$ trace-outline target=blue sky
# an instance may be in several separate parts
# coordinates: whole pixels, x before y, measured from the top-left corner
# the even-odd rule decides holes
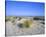
[[[16,1],[6,1],[6,16],[44,16],[44,3],[36,2],[28,2]]]

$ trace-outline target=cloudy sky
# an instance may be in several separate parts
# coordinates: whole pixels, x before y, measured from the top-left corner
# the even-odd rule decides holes
[[[44,3],[38,2],[28,2],[16,1],[6,1],[6,16],[44,16]]]

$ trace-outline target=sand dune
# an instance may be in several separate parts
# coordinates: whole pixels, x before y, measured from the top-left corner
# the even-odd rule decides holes
[[[38,17],[39,18],[39,20],[38,19],[37,20],[36,19],[34,20],[33,18],[35,17],[28,17],[29,18],[33,19],[33,23],[31,28],[20,28],[16,25],[17,19],[19,19],[19,17],[18,18],[17,17],[14,17],[13,18],[11,17],[10,20],[8,18],[6,19],[6,36],[16,36],[16,35],[37,35],[37,34],[44,34],[46,32],[44,30],[45,28],[44,20],[43,20],[44,18],[43,17]],[[22,16],[21,19],[22,19]],[[41,20],[41,19],[43,19]],[[24,17],[23,17],[24,18]],[[27,17],[26,18],[27,18]],[[13,21],[14,20],[14,21]],[[42,22],[42,23],[41,23]]]

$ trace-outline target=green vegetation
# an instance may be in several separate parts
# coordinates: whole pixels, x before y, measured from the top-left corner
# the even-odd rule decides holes
[[[15,22],[16,17],[12,16],[6,16],[6,17],[5,21],[8,22],[6,21],[11,21],[12,23]]]
[[[15,20],[18,18],[14,16],[6,16],[5,22],[6,20],[6,22],[9,21],[12,23],[13,23],[13,25],[17,24],[15,22]],[[31,23],[32,25],[32,21],[28,20],[25,20],[27,21],[23,21],[25,22],[20,25],[18,25],[22,28],[29,28],[30,26]],[[19,20],[23,17],[20,18],[19,16],[20,19]]]
[[[25,27],[28,28],[29,28],[29,25],[27,20],[25,23]]]

